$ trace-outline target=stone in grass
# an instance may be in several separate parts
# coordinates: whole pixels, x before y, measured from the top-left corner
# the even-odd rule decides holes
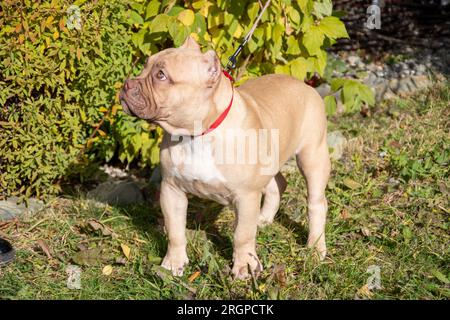
[[[331,93],[331,86],[329,84],[325,83],[324,83],[315,88],[315,89],[320,95],[323,98]]]
[[[17,204],[19,198],[15,197],[11,197],[6,200],[0,201],[0,222],[9,220],[20,217],[22,215],[31,215],[36,213],[42,210],[45,206],[43,202],[33,198],[28,199],[28,208],[25,203]]]
[[[344,136],[340,131],[334,131],[327,134],[327,141],[330,153],[330,158],[334,160],[338,160],[341,159],[344,152],[344,150],[347,144],[347,140]]]
[[[136,182],[132,181],[122,180],[110,180],[102,183],[88,193],[87,197],[98,201],[112,205],[116,205],[121,206],[142,203],[144,202],[144,197],[141,190],[139,186]]]

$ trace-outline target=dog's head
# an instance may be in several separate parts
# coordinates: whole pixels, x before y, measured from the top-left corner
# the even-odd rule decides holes
[[[201,121],[208,115],[210,102],[221,76],[221,66],[216,53],[212,50],[202,53],[198,44],[193,38],[188,37],[182,46],[178,48],[169,48],[149,57],[141,74],[135,78],[126,80],[120,94],[120,99],[124,111],[128,114],[160,124],[166,130],[170,132],[182,129],[192,132],[195,121]]]

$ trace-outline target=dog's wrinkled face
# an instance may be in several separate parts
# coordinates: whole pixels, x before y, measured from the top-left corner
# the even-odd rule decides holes
[[[178,48],[172,48],[164,50],[148,58],[144,69],[139,76],[134,79],[128,79],[125,83],[120,94],[120,98],[124,111],[128,114],[160,124],[165,130],[172,131],[178,129],[185,129],[191,131],[195,121],[201,121],[208,113],[211,98],[219,80],[221,71],[220,63],[215,52],[211,50],[205,53],[201,52],[198,44],[192,38],[188,37],[184,44]]]

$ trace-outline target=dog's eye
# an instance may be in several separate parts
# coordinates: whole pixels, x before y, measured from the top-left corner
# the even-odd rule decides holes
[[[167,78],[163,71],[161,69],[156,75],[157,79],[163,81],[167,79]]]

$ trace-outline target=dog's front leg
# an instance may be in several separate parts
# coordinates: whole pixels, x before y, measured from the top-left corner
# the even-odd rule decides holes
[[[162,264],[164,268],[171,270],[173,275],[178,276],[183,275],[184,267],[189,262],[186,251],[186,220],[188,200],[186,194],[182,191],[163,180],[161,186],[160,203],[164,218],[165,227],[168,237],[168,249]]]
[[[258,221],[260,212],[261,196],[261,192],[251,192],[249,193],[243,193],[235,200],[236,214],[236,226],[234,236],[234,245],[233,260],[234,264],[232,270],[234,277],[240,279],[244,279],[249,276],[248,269],[249,265],[251,272],[258,273],[262,271],[262,267],[256,253],[256,237]]]

